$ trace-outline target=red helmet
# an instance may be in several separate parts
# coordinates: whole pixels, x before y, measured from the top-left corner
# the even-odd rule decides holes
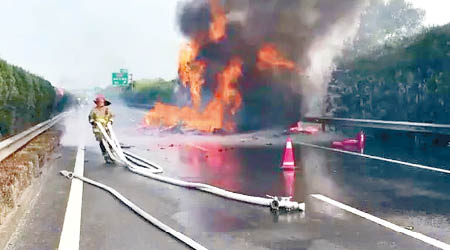
[[[112,103],[107,100],[106,99],[104,96],[105,95],[99,94],[98,94],[94,100],[94,103],[96,103],[101,100],[105,101],[104,102],[104,105],[107,106],[111,104]]]

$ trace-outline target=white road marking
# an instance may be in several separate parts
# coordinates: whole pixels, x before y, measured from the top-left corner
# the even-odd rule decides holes
[[[337,207],[366,219],[383,226],[397,232],[402,233],[436,247],[443,249],[450,249],[450,245],[420,233],[409,230],[377,217],[354,208],[347,205],[334,200],[330,198],[320,194],[312,194],[311,196],[322,201],[330,204]]]
[[[76,179],[72,179],[69,197],[66,210],[64,222],[61,235],[58,250],[78,250],[79,248],[80,235],[81,217],[82,202],[83,184],[82,180]],[[78,148],[75,164],[74,170],[73,172],[79,176],[83,176],[84,170],[84,155],[85,151],[84,146],[80,145]]]
[[[450,174],[450,170],[423,165],[414,163],[407,162],[376,156],[364,154],[348,151],[332,148],[317,145],[301,142],[295,142],[298,144],[305,146],[322,149],[337,152],[353,155],[367,158],[372,159],[389,162],[417,168],[425,169],[429,170],[443,173]]]

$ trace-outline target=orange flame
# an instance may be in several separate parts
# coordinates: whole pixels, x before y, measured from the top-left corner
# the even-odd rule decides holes
[[[209,34],[197,34],[195,39],[181,48],[179,59],[179,66],[178,71],[181,82],[186,87],[189,85],[192,103],[192,107],[178,107],[157,102],[152,110],[148,112],[144,119],[145,123],[150,126],[159,126],[172,127],[180,125],[187,129],[194,129],[205,132],[213,132],[219,129],[224,129],[228,131],[234,131],[236,127],[233,117],[241,106],[242,102],[242,98],[237,87],[237,81],[242,73],[242,60],[236,57],[231,59],[223,71],[216,75],[217,86],[213,98],[206,106],[202,112],[201,107],[201,90],[205,82],[203,76],[207,63],[201,60],[196,60],[199,50],[205,43],[211,42],[217,42],[225,38],[226,22],[227,22],[225,13],[218,0],[210,0],[212,22],[209,29]]]
[[[201,90],[204,83],[203,74],[206,67],[206,63],[203,61],[196,61],[191,64],[191,70],[190,83],[189,81],[190,86],[190,90],[192,103],[194,108],[198,110],[200,108],[201,104]]]
[[[204,45],[213,42],[218,42],[226,37],[226,29],[227,21],[224,9],[220,4],[220,0],[209,0],[211,9],[211,14],[212,20],[210,24],[208,32],[200,32],[194,36],[191,42],[183,46],[180,51],[178,72],[181,83],[186,87],[189,87],[191,96],[192,106],[178,107],[157,102],[144,118],[145,124],[149,126],[159,126],[172,127],[180,125],[187,129],[197,130],[205,132],[214,132],[215,130],[224,129],[227,131],[234,131],[236,128],[234,117],[241,106],[242,102],[242,97],[238,89],[238,80],[242,73],[242,68],[243,62],[240,57],[235,57],[230,60],[222,71],[216,75],[217,88],[215,90],[212,100],[202,109],[202,88],[205,83],[204,76],[205,70],[208,62],[197,59],[199,51]],[[262,70],[277,68],[282,68],[292,70],[296,68],[295,63],[284,58],[274,45],[266,44],[257,52],[257,69]]]
[[[218,88],[216,92],[216,98],[222,100],[225,104],[229,106],[230,108],[231,115],[234,115],[241,105],[242,101],[242,98],[237,87],[237,79],[241,76],[242,72],[242,60],[237,57],[233,57],[229,62],[226,68],[219,74],[217,78],[218,84]]]
[[[209,37],[212,41],[217,42],[224,38],[225,38],[226,23],[227,21],[225,13],[220,4],[218,0],[210,0],[211,11],[212,21],[209,28]]]
[[[294,70],[296,67],[295,63],[287,59],[285,59],[273,44],[266,44],[258,51],[257,58],[257,67],[260,71],[275,68],[281,68],[290,70]]]
[[[179,56],[179,64],[178,73],[181,81],[186,87],[186,85],[190,80],[190,63],[194,61],[198,54],[199,47],[198,43],[194,42],[184,44],[181,48]]]
[[[201,89],[204,83],[203,74],[206,67],[206,62],[199,60],[195,61],[200,47],[197,42],[192,42],[183,46],[180,52],[178,73],[181,81],[184,86],[190,86],[191,99],[195,109],[199,109],[201,104]]]
[[[199,111],[198,109],[189,107],[179,107],[171,105],[167,105],[159,102],[156,103],[153,109],[148,112],[144,119],[145,123],[150,126],[159,126],[172,127],[180,125],[187,129],[197,130],[205,132],[213,132],[222,128],[228,131],[234,131],[236,126],[232,118],[242,103],[242,99],[237,87],[237,79],[242,75],[242,60],[238,58],[232,58],[223,71],[217,75],[218,87],[212,100],[207,105],[203,111]]]

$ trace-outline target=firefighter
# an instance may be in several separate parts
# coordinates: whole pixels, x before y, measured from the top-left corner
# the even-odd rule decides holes
[[[94,102],[96,105],[91,111],[89,115],[89,121],[92,126],[93,132],[97,141],[99,142],[102,153],[106,163],[109,164],[113,164],[114,162],[110,157],[105,147],[102,142],[102,134],[96,123],[97,122],[103,125],[103,127],[107,130],[107,123],[113,123],[113,117],[114,117],[112,113],[107,106],[111,104],[103,95],[99,94],[95,98]]]

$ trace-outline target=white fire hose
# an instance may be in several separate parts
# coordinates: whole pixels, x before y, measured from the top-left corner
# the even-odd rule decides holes
[[[122,195],[114,189],[110,187],[85,177],[76,175],[68,171],[61,171],[61,174],[69,179],[76,178],[82,181],[98,187],[107,191],[120,200],[126,205],[135,212],[154,225],[183,242],[192,248],[198,250],[208,250],[204,247],[190,238],[179,232],[171,228],[163,223],[140,208],[135,204]]]
[[[156,174],[163,172],[163,168],[155,163],[128,152],[122,150],[113,130],[111,124],[107,124],[109,135],[100,123],[96,123],[102,133],[104,139],[103,142],[106,149],[110,152],[113,159],[117,159],[116,161],[128,167],[129,170],[140,175],[154,179],[163,182],[188,188],[193,188],[223,197],[256,205],[268,206],[276,210],[280,209],[291,210],[296,210],[305,211],[305,204],[291,201],[291,197],[284,197],[268,196],[269,198],[258,197],[232,192],[210,185],[202,183],[189,182]],[[110,146],[112,150],[108,150]]]
[[[163,172],[163,168],[156,163],[149,161],[129,152],[123,151],[118,140],[113,131],[111,124],[107,124],[109,135],[101,123],[96,123],[103,136],[102,142],[111,158],[117,162],[123,164],[131,171],[140,175],[154,179],[163,182],[183,187],[196,189],[226,198],[244,202],[257,205],[268,206],[274,210],[284,209],[289,211],[294,210],[305,211],[305,204],[291,201],[291,197],[279,197],[266,195],[270,198],[257,197],[231,192],[208,184],[188,182],[157,174]],[[194,249],[199,250],[208,250],[206,248],[188,237],[166,225],[143,210],[122,195],[114,189],[110,187],[82,176],[80,176],[68,171],[60,171],[62,175],[70,179],[75,178],[105,190],[112,194],[135,212],[154,225],[178,239]]]

